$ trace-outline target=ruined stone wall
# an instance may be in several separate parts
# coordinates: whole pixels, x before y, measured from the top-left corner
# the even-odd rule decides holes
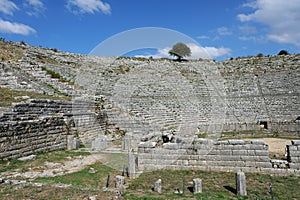
[[[207,139],[192,138],[176,138],[173,142],[161,143],[154,140],[140,143],[138,147],[138,153],[137,157],[138,161],[138,170],[143,171],[156,170],[160,169],[183,170],[232,171],[256,172],[267,173],[277,173],[284,174],[293,173],[300,174],[299,165],[299,155],[300,151],[297,146],[293,145],[290,148],[290,157],[293,162],[291,166],[283,161],[282,164],[277,165],[277,161],[272,160],[269,158],[268,145],[261,141],[257,140],[249,141],[237,140],[215,141]]]
[[[0,122],[0,159],[7,158],[17,158],[44,151],[49,151],[54,150],[65,149],[67,144],[66,137],[67,133],[65,123],[63,117],[47,117],[31,120],[21,120],[13,122],[6,123]]]
[[[18,103],[13,105],[11,112],[4,112],[0,118],[0,159],[7,158],[16,158],[43,151],[66,149],[67,145],[67,135],[73,135],[79,138],[83,144],[94,139],[99,132],[99,130],[94,126],[96,118],[94,112],[88,112],[87,108],[89,104],[85,102],[72,102],[48,100],[27,100],[29,101]]]
[[[289,161],[289,165],[291,169],[295,169],[300,170],[300,140],[296,141],[297,140],[293,140],[291,145],[287,145],[287,160]]]

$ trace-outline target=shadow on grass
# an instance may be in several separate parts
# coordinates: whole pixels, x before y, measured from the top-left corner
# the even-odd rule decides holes
[[[192,194],[194,191],[193,187],[191,186],[187,188]]]
[[[236,189],[232,187],[227,185],[228,186],[223,186],[223,187],[234,194],[238,194],[237,193]]]

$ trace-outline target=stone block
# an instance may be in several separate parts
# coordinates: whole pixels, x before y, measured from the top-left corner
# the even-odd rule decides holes
[[[291,141],[292,145],[300,145],[300,140],[293,140]]]
[[[202,193],[202,179],[196,178],[197,179],[193,179],[193,193],[197,194],[198,193]]]
[[[232,150],[232,155],[236,155],[243,156],[248,154],[247,150]]]
[[[246,177],[244,172],[237,172],[236,175],[236,190],[238,195],[243,196],[247,196],[246,183]]]
[[[255,155],[260,156],[269,156],[269,152],[265,150],[255,150]]]
[[[222,155],[232,155],[232,150],[221,150],[220,153]]]
[[[255,162],[255,166],[261,168],[272,168],[272,163],[270,162]]]
[[[297,146],[293,145],[287,145],[287,150],[290,151],[297,151],[298,150]]]
[[[128,174],[129,178],[134,178],[136,174],[136,158],[132,150],[129,150],[128,155]]]
[[[242,145],[246,143],[244,140],[228,140],[228,143],[234,145]]]
[[[263,145],[266,143],[262,140],[251,140],[251,144],[259,145]]]
[[[291,169],[293,169],[300,170],[300,163],[289,163],[290,170]]]
[[[162,193],[162,181],[163,180],[159,179],[154,183],[153,188],[153,189],[155,192]]]
[[[179,149],[180,147],[180,145],[176,143],[164,143],[163,146],[163,148],[168,149]]]
[[[116,178],[116,182],[115,187],[120,189],[124,188],[125,184],[125,180],[124,176],[117,175]]]

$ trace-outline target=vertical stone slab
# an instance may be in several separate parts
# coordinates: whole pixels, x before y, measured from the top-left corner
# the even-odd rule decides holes
[[[246,177],[244,172],[237,172],[236,175],[236,187],[237,195],[245,196],[247,195],[246,186]]]
[[[202,179],[196,178],[197,179],[193,179],[193,193],[197,194],[198,193],[202,193]]]
[[[107,143],[107,139],[106,136],[99,136],[93,141],[92,142],[92,149],[98,151],[106,149],[108,147]]]
[[[67,135],[67,150],[73,150],[74,144],[74,135]]]
[[[132,149],[131,148],[128,152],[128,174],[129,178],[134,178],[136,173],[136,169],[135,167],[136,165],[135,160],[135,156]]]
[[[116,183],[115,187],[120,189],[124,188],[125,180],[124,176],[117,175],[116,178]]]
[[[132,138],[133,138],[132,133],[126,133],[122,141],[122,150],[125,151],[129,150],[131,146],[131,142]]]
[[[153,190],[156,192],[161,193],[162,191],[162,181],[163,180],[159,179],[154,183]]]

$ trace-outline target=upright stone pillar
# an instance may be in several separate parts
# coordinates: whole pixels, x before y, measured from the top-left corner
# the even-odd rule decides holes
[[[246,180],[245,173],[243,172],[237,172],[236,175],[236,190],[238,195],[245,196],[247,195],[246,186]]]
[[[163,180],[159,179],[154,183],[153,190],[159,193],[163,192],[162,191],[162,181]]]
[[[124,189],[125,180],[124,176],[117,175],[116,178],[116,183],[115,187],[118,188],[122,189],[123,187]]]
[[[107,137],[103,135],[99,136],[92,141],[92,150],[99,151],[106,149],[108,147],[107,142]]]
[[[74,148],[74,138],[75,140],[74,135],[67,135],[67,150],[73,150]]]
[[[193,179],[193,193],[197,194],[198,193],[202,193],[202,179],[196,178],[197,179]]]
[[[136,171],[135,167],[136,165],[135,160],[135,156],[132,149],[129,149],[128,154],[128,174],[129,178],[135,178]]]

